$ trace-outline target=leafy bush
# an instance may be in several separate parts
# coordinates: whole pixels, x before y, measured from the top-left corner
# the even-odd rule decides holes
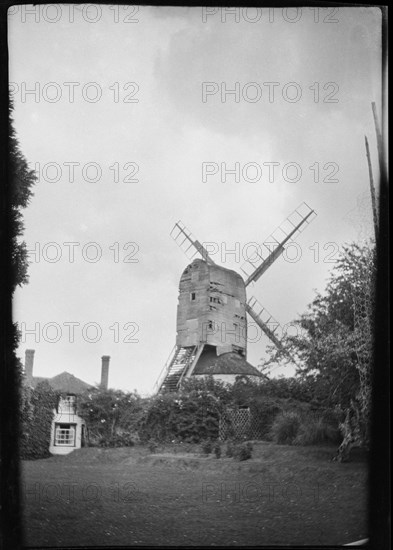
[[[339,427],[339,418],[331,409],[315,413],[314,415],[312,411],[302,413],[293,411],[280,414],[276,419],[271,429],[270,435],[275,443],[284,444],[306,445],[329,444],[329,443],[336,444],[340,443],[341,437]]]
[[[231,387],[221,381],[213,378],[215,377],[211,376],[205,376],[201,378],[198,377],[184,378],[181,384],[180,393],[184,393],[189,394],[193,392],[198,392],[214,396],[223,403],[226,403],[230,401],[232,397],[232,391]]]
[[[160,394],[145,401],[145,411],[139,427],[139,434],[142,441],[148,441],[151,437],[161,442],[169,442],[173,441],[191,443],[199,443],[206,440],[216,440],[218,436],[220,403],[214,395],[204,390],[193,390],[189,393],[184,392]]]
[[[329,444],[329,443],[338,444],[341,439],[340,431],[338,425],[335,425],[324,416],[312,417],[305,417],[301,423],[296,437],[293,444],[300,445],[306,445]]]
[[[126,433],[116,434],[108,437],[101,437],[99,440],[99,446],[104,447],[131,447],[135,444],[133,440],[131,435]]]
[[[214,391],[224,395],[226,391],[223,385],[208,379],[206,383],[191,381],[187,383],[189,387],[187,391],[183,389],[176,393],[159,394],[149,398],[142,398],[135,393],[126,393],[119,390],[107,390],[97,389],[88,391],[81,397],[78,412],[85,419],[88,429],[88,445],[93,446],[107,446],[128,445],[135,441],[147,443],[152,439],[162,443],[177,442],[198,443],[207,439],[218,439],[218,433],[220,402]]]
[[[275,443],[282,444],[292,444],[297,436],[301,421],[300,415],[295,412],[286,412],[278,415],[274,421],[270,433],[271,438]]]
[[[21,459],[35,459],[46,458],[50,456],[49,450],[51,434],[51,429],[54,411],[57,405],[59,394],[53,390],[48,383],[45,381],[38,384],[35,389],[23,387],[21,390],[22,393],[20,417],[21,415],[20,431],[21,429],[20,447]]]
[[[158,442],[152,439],[148,442],[148,448],[151,453],[156,453],[158,449]]]
[[[104,390],[99,388],[86,391],[78,400],[78,413],[86,422],[87,426],[88,444],[91,446],[102,446],[109,447],[130,446],[134,444],[135,435],[137,432],[138,423],[142,413],[142,400],[137,393],[122,392],[121,390]]]
[[[313,441],[332,441],[337,438],[338,422],[333,410],[323,412],[326,429],[322,435],[322,425],[304,425],[299,433],[299,426],[305,422],[301,419],[310,412],[310,402],[297,400],[298,397],[308,398],[310,390],[309,384],[295,379],[255,382],[239,376],[233,386],[228,386],[209,377],[202,379],[185,379],[177,392],[169,392],[142,399],[137,393],[126,393],[119,390],[89,390],[79,401],[78,413],[86,420],[89,445],[106,446],[129,446],[136,442],[147,443],[152,440],[161,443],[178,443],[199,444],[208,441],[218,441],[220,416],[225,408],[249,407],[253,419],[252,432],[244,434],[245,438],[259,437],[281,443],[313,444]],[[227,428],[227,436],[234,439],[237,432],[229,421]],[[230,444],[226,451],[226,456],[234,456]],[[209,453],[214,451],[213,443]]]
[[[214,445],[213,450],[214,454],[217,459],[219,459],[221,456],[221,447],[219,443],[218,442]]]
[[[213,443],[211,440],[207,440],[202,442],[201,447],[202,452],[206,455],[210,454],[213,450]]]
[[[242,442],[229,440],[226,444],[225,455],[229,458],[233,458],[236,460],[241,461],[246,460],[251,458],[253,449],[252,443],[248,441],[246,442]]]
[[[234,455],[234,448],[235,446],[233,442],[229,440],[226,445],[226,451],[225,453],[228,458],[232,458]]]
[[[239,461],[249,460],[252,456],[252,452],[253,448],[251,442],[244,442],[237,445],[235,445],[234,452],[234,458]]]

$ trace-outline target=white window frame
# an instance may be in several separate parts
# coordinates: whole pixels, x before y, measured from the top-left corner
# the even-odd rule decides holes
[[[76,396],[72,394],[69,394],[64,397],[60,397],[60,398],[58,406],[58,411],[62,413],[63,414],[75,414],[76,412]]]
[[[54,444],[55,446],[72,447],[76,447],[76,424],[56,423],[55,426],[55,439]],[[69,428],[61,427],[65,425],[69,425]]]

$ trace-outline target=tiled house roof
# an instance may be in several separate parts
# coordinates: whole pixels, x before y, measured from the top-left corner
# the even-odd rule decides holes
[[[59,391],[70,394],[81,394],[86,390],[92,387],[91,385],[78,378],[67,372],[63,372],[51,378],[39,377],[32,377],[32,385],[34,388],[41,382],[46,381],[54,390]]]

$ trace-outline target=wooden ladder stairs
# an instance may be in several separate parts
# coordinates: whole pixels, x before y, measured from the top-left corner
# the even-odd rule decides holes
[[[190,375],[203,349],[204,344],[200,344],[195,346],[185,347],[175,346],[164,368],[158,384],[158,392],[169,392],[177,390],[182,380],[185,376]]]

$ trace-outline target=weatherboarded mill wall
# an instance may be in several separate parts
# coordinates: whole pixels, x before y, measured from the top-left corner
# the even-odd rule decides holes
[[[211,265],[202,260],[196,259],[184,270],[180,280],[179,291],[179,300],[177,314],[177,336],[176,345],[183,347],[192,346],[202,342],[216,347],[217,355],[231,351],[235,351],[245,356],[246,352],[247,331],[245,306],[246,298],[246,292],[244,282],[241,276],[234,271],[219,266]]]

